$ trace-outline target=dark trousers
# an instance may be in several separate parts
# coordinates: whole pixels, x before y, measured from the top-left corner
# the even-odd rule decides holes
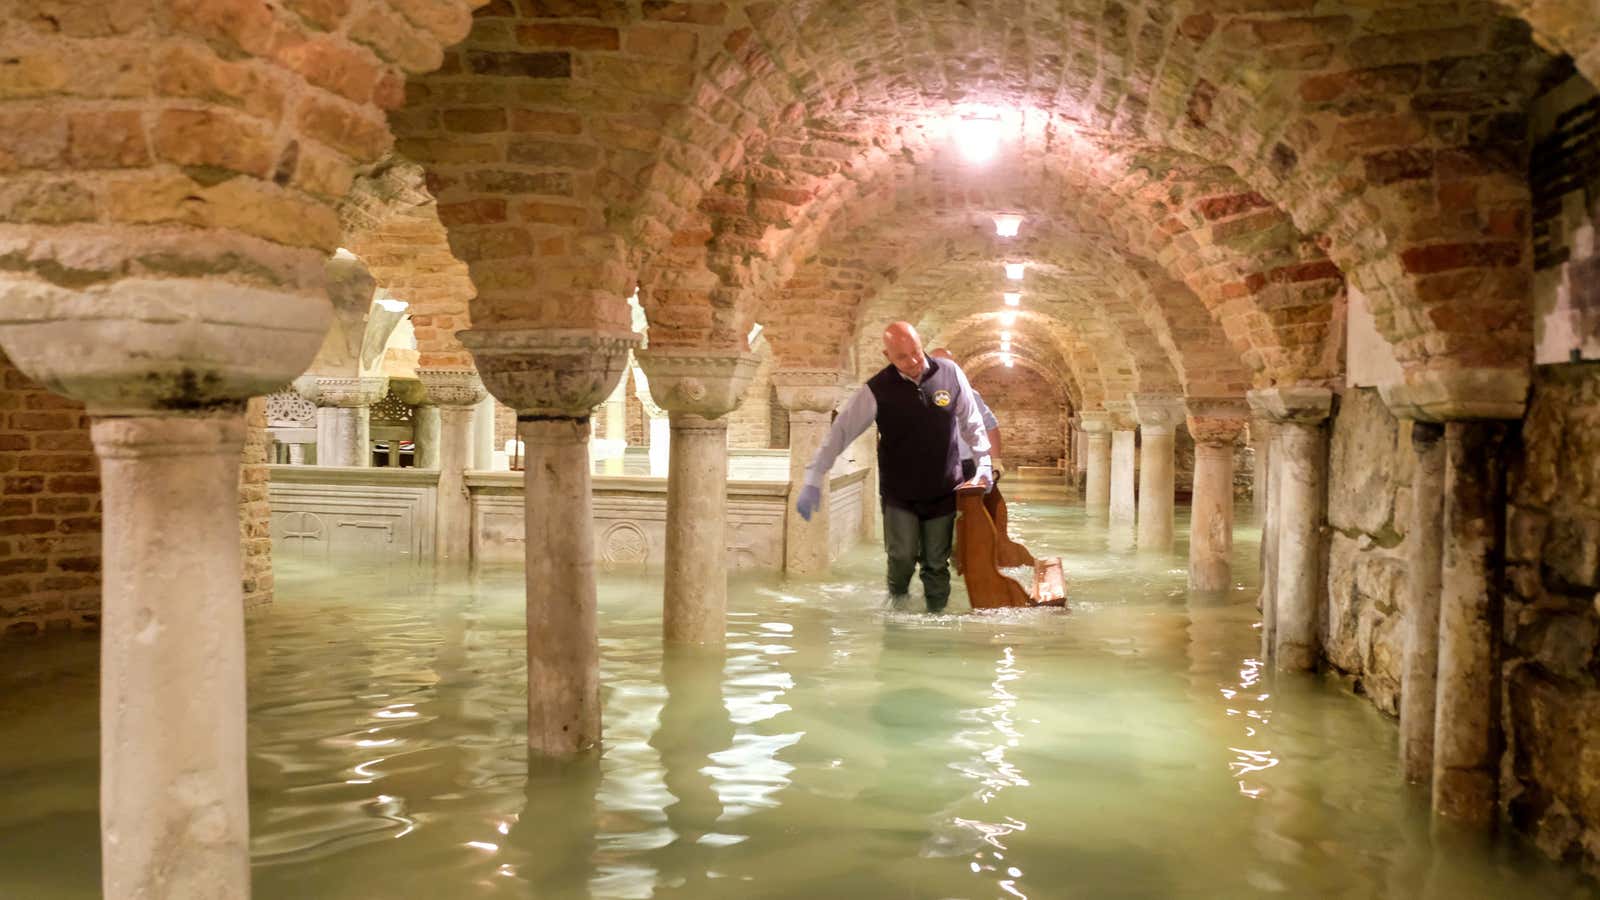
[[[902,595],[908,592],[911,578],[919,563],[928,611],[941,612],[947,604],[950,592],[949,558],[954,534],[955,513],[924,520],[919,518],[915,512],[884,503],[883,512],[883,530],[887,561],[887,586],[891,595]]]

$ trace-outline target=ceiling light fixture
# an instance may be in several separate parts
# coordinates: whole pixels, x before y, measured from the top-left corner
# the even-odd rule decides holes
[[[1005,292],[1003,295],[1004,301],[1007,306],[1016,307],[1020,307],[1021,297],[1020,292]]]
[[[998,153],[1002,120],[996,113],[963,115],[954,121],[952,131],[959,151],[970,163],[981,164],[990,161]]]
[[[1008,262],[1004,264],[1007,280],[1018,281],[1024,279],[1024,273],[1025,263],[1021,262]]]
[[[1016,237],[1024,217],[1016,214],[995,214],[993,218],[997,235],[1001,237]]]
[[[1013,311],[1005,311],[1000,314],[1001,324],[1006,327],[1010,327],[1014,325],[1017,317],[1017,313]]]

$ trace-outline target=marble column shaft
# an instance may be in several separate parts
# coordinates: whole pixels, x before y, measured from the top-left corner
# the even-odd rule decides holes
[[[1135,475],[1136,471],[1136,444],[1135,433],[1132,428],[1117,428],[1111,435],[1109,508],[1109,518],[1113,526],[1133,527],[1136,520]]]
[[[1433,806],[1437,813],[1477,826],[1492,825],[1497,813],[1501,748],[1499,676],[1503,600],[1500,581],[1503,568],[1505,501],[1504,444],[1508,426],[1501,422],[1451,421],[1445,425],[1445,460],[1442,558],[1436,707],[1434,733]]]
[[[102,882],[107,898],[243,898],[249,896],[249,823],[246,775],[244,629],[238,513],[238,481],[245,426],[242,412],[211,416],[160,415],[94,418],[91,435],[101,462],[102,515],[101,764]]]
[[[802,519],[795,507],[804,482],[807,464],[824,442],[830,426],[830,412],[808,409],[791,409],[790,414],[790,496],[786,507],[785,548],[785,571],[791,574],[806,575],[827,571],[830,564],[830,479],[824,474],[820,501],[809,521]]]
[[[413,417],[414,467],[421,469],[439,469],[440,463],[441,420],[439,407],[429,404],[416,406]]]
[[[371,467],[370,407],[357,407],[319,407],[316,413],[318,454],[319,465],[347,467]]]
[[[471,500],[465,477],[471,463],[474,410],[486,393],[479,375],[475,371],[464,369],[418,369],[418,376],[430,404],[438,410],[438,480],[435,515],[435,564],[464,564],[470,561],[472,537]]]
[[[1263,523],[1267,521],[1266,515],[1272,440],[1272,428],[1270,420],[1263,416],[1256,416],[1250,420],[1249,427],[1250,446],[1253,452],[1253,466],[1251,486],[1252,509],[1257,522]]]
[[[1193,482],[1188,584],[1194,591],[1224,591],[1232,586],[1231,562],[1233,543],[1234,505],[1233,485],[1235,449],[1245,426],[1247,407],[1241,398],[1192,398],[1188,403],[1188,427],[1196,442],[1196,458]]]
[[[589,453],[590,423],[587,417],[519,420],[518,433],[525,445],[525,494],[529,744],[532,751],[554,757],[570,756],[598,749],[601,737],[594,544]]]
[[[1412,424],[1412,445],[1415,456],[1412,490],[1412,518],[1406,533],[1407,557],[1407,594],[1403,620],[1405,627],[1400,705],[1400,755],[1404,777],[1411,782],[1431,783],[1435,743],[1433,739],[1437,682],[1441,582],[1443,559],[1443,508],[1445,473],[1444,427],[1435,423],[1417,422]]]
[[[1178,395],[1136,394],[1131,399],[1134,412],[1139,423],[1140,441],[1139,490],[1137,500],[1137,526],[1138,544],[1141,549],[1163,551],[1172,548],[1175,530],[1175,431],[1186,415],[1182,398]]]
[[[651,396],[667,412],[670,425],[663,623],[666,642],[719,645],[725,641],[728,561],[726,532],[728,464],[726,416],[738,407],[755,374],[759,359],[752,353],[727,349],[680,348],[642,351],[636,356],[647,377]]]
[[[669,412],[671,427],[664,600],[664,638],[675,643],[723,643],[726,632],[727,582],[726,500],[728,459],[727,444],[728,424],[726,418],[709,419],[689,413]]]
[[[1262,613],[1262,659],[1272,659],[1277,637],[1277,592],[1279,532],[1279,510],[1281,491],[1281,453],[1277,452],[1280,439],[1279,431],[1274,427],[1268,434],[1265,502],[1260,551],[1262,586],[1258,603]]]
[[[1085,499],[1086,508],[1093,514],[1103,516],[1108,514],[1110,495],[1111,437],[1108,431],[1091,432],[1085,434],[1086,439]]]

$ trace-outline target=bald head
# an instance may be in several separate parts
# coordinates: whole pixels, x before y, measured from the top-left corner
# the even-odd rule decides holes
[[[908,322],[899,321],[888,325],[883,334],[884,356],[899,371],[908,378],[919,379],[925,370],[926,362],[920,337],[914,327]]]

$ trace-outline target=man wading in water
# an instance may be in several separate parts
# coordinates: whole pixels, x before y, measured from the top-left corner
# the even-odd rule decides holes
[[[973,482],[987,487],[990,481],[990,446],[973,392],[963,371],[953,361],[929,359],[913,326],[903,321],[890,324],[883,333],[884,353],[890,363],[853,394],[832,425],[828,435],[807,468],[796,510],[808,521],[820,502],[822,485],[837,456],[872,424],[878,426],[878,463],[889,593],[895,601],[906,595],[919,562],[928,612],[941,612],[947,604],[950,591],[949,559],[956,515],[955,489],[963,483],[959,438],[971,448],[974,464]]]

